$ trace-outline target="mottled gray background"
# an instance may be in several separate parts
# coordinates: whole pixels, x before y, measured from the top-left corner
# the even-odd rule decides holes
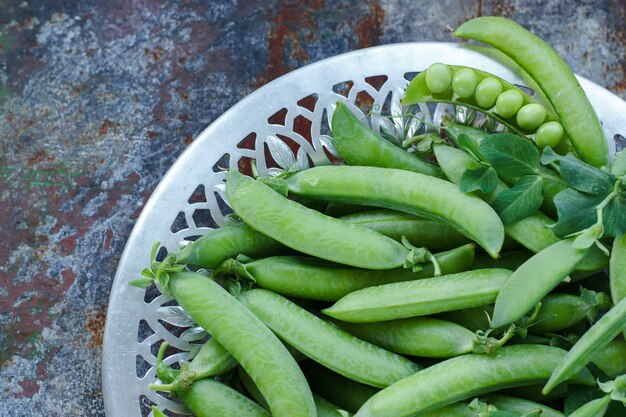
[[[199,132],[244,96],[276,77],[314,61],[359,48],[404,41],[451,40],[447,26],[455,27],[465,20],[480,15],[499,15],[513,18],[552,44],[578,72],[625,98],[626,3],[615,1],[441,1],[391,0],[373,1],[254,1],[58,0],[40,1],[0,0],[0,239],[0,417],[39,416],[103,416],[100,376],[102,334],[109,291],[123,246],[144,203],[164,173]]]

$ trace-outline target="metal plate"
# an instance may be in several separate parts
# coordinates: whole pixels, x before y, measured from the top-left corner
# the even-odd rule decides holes
[[[104,336],[103,359],[103,392],[107,417],[143,417],[151,414],[146,404],[155,403],[172,413],[185,413],[179,405],[148,389],[147,384],[155,380],[155,355],[161,341],[165,340],[183,352],[167,358],[168,364],[184,359],[191,345],[175,335],[181,333],[163,323],[166,318],[158,308],[172,302],[170,298],[127,285],[147,266],[153,241],[160,240],[168,251],[176,250],[183,241],[224,223],[224,216],[229,212],[224,194],[225,168],[236,165],[245,170],[252,159],[256,160],[261,174],[276,166],[287,168],[293,161],[304,163],[304,151],[313,165],[329,164],[328,124],[337,101],[345,102],[358,112],[358,104],[383,115],[403,113],[398,101],[409,79],[435,62],[470,66],[490,72],[516,84],[524,85],[523,77],[500,62],[506,62],[490,49],[443,43],[407,43],[364,49],[317,62],[279,78],[246,97],[202,132],[169,170],[147,203],[128,240],[112,287]],[[626,103],[605,89],[579,76],[581,83],[603,123],[612,155],[615,151],[614,138],[626,124]],[[421,123],[410,124],[399,119],[373,115],[370,122],[376,131],[386,130],[403,135],[408,130],[423,129]],[[435,122],[448,107],[441,105],[434,108],[421,105],[418,109],[421,118]]]

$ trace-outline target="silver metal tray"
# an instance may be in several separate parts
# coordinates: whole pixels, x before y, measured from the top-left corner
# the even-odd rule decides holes
[[[165,340],[182,352],[167,358],[166,364],[184,360],[192,345],[179,337],[181,332],[159,307],[172,304],[172,298],[158,294],[154,289],[146,291],[127,285],[148,265],[152,244],[158,239],[168,251],[176,250],[182,242],[223,224],[229,211],[224,193],[225,169],[234,165],[246,170],[251,160],[256,160],[260,172],[265,173],[273,167],[287,168],[294,163],[318,165],[330,163],[332,152],[328,125],[337,101],[344,101],[356,111],[372,109],[381,114],[400,114],[405,111],[398,102],[409,79],[435,62],[465,65],[488,71],[519,85],[525,85],[522,76],[504,65],[492,49],[445,43],[407,43],[370,48],[341,55],[312,64],[279,78],[246,97],[202,132],[169,170],[147,203],[126,244],[111,291],[104,337],[103,358],[103,392],[107,417],[144,417],[152,414],[147,405],[156,404],[171,415],[185,414],[180,405],[147,388],[147,384],[155,380],[155,356],[161,341]],[[615,153],[615,137],[623,147],[619,133],[626,131],[626,103],[605,89],[583,78],[578,77],[603,123],[611,154]],[[371,119],[372,128],[379,132],[389,131],[396,135],[411,134],[423,127],[419,122],[373,115]],[[441,105],[434,107],[420,105],[417,109],[422,119],[437,122],[443,112],[450,111],[449,106]]]

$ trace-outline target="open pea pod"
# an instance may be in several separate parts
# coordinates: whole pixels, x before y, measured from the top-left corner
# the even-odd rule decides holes
[[[503,52],[524,70],[539,86],[560,118],[566,132],[582,160],[598,167],[608,165],[608,152],[603,130],[598,118],[584,91],[566,62],[544,41],[513,21],[505,18],[493,16],[483,16],[466,22],[454,31],[453,36],[481,41]]]
[[[491,100],[486,101],[478,100],[473,92],[470,96],[461,97],[452,89],[453,82],[442,92],[432,92],[427,82],[428,71],[421,72],[409,83],[401,102],[404,105],[428,102],[442,102],[472,108],[485,114],[503,124],[516,134],[534,139],[538,128],[549,122],[560,123],[559,119],[548,109],[538,103],[530,96],[514,85],[492,74],[474,68],[452,65],[447,65],[451,73],[452,80],[458,71],[472,71],[476,78],[476,85],[480,86],[484,80],[496,80],[501,87],[501,93]],[[523,128],[518,121],[518,111],[528,105],[541,106],[545,112],[544,120],[536,126],[532,125]],[[517,102],[512,108],[498,110],[496,98],[506,94],[514,95]],[[571,148],[566,138],[558,142],[557,152],[565,153]],[[516,93],[508,93],[511,91]]]

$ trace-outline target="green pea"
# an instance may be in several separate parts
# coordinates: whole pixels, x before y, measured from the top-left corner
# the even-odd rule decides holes
[[[521,107],[523,103],[523,98],[522,93],[515,89],[510,89],[500,94],[497,99],[495,106],[497,114],[504,118],[510,118],[514,116],[518,111]]]
[[[518,125],[522,128],[528,131],[533,131],[539,127],[544,121],[546,117],[547,113],[545,108],[541,105],[537,103],[533,103],[522,106],[517,113],[516,120]]]
[[[463,98],[467,98],[473,95],[477,85],[477,78],[476,74],[472,69],[468,68],[464,68],[457,71],[454,75],[452,79],[452,88],[454,92],[458,97]]]
[[[542,124],[537,130],[535,136],[535,141],[537,145],[541,148],[545,148],[547,146],[554,148],[560,143],[564,135],[564,130],[560,123],[555,121],[551,121]]]
[[[428,68],[426,72],[426,84],[429,90],[434,93],[441,93],[445,91],[450,87],[452,79],[452,74],[450,69],[447,65],[440,63],[435,63]]]
[[[502,85],[498,80],[494,78],[489,77],[482,80],[478,85],[475,90],[475,99],[477,104],[481,107],[487,109],[493,107],[498,97],[502,92]]]

